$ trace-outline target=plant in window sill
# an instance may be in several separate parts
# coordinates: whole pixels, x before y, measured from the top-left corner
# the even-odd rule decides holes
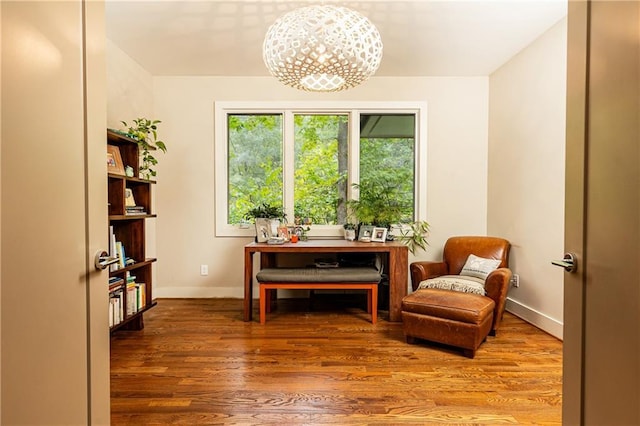
[[[301,227],[301,231],[300,240],[302,241],[306,241],[308,240],[308,236],[307,232],[311,230],[310,226],[305,226],[307,227]]]
[[[343,224],[344,231],[344,235],[345,239],[351,241],[355,240],[356,231],[357,225],[353,223],[348,223]]]
[[[398,223],[402,218],[405,207],[400,201],[402,197],[397,186],[387,182],[371,181],[364,181],[359,184],[352,184],[353,188],[359,190],[359,199],[355,200],[349,200],[347,203],[357,220],[361,224],[378,226],[387,228],[393,223]]]
[[[263,203],[250,209],[243,215],[246,220],[255,220],[256,218],[277,219],[281,220],[286,222],[286,215],[283,208],[280,206],[271,205],[270,203]]]
[[[165,142],[157,139],[157,125],[162,122],[159,120],[151,120],[144,118],[138,118],[133,120],[133,126],[124,121],[120,121],[127,129],[127,133],[131,138],[136,140],[141,151],[141,162],[139,170],[140,177],[148,180],[157,175],[157,172],[152,167],[158,164],[158,160],[150,152],[158,149],[165,154],[167,150]]]

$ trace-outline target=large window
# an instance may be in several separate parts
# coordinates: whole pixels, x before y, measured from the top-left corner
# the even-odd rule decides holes
[[[341,105],[329,107],[272,104],[244,105],[223,103],[216,105],[216,234],[220,236],[252,235],[253,229],[244,222],[244,215],[251,208],[264,203],[284,207],[290,222],[296,217],[310,218],[313,223],[311,236],[341,236],[342,224],[352,220],[348,199],[384,196],[384,205],[393,206],[403,223],[424,217],[424,201],[419,197],[424,177],[418,173],[420,164],[425,165],[424,137],[420,137],[420,126],[426,111],[424,105],[376,108],[349,108]],[[226,159],[226,167],[222,167],[222,159]]]

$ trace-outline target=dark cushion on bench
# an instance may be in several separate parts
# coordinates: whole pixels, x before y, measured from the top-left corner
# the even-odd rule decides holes
[[[320,282],[335,283],[346,282],[355,283],[359,282],[366,283],[379,282],[381,279],[381,273],[375,267],[339,267],[335,268],[266,268],[261,270],[255,275],[258,282],[283,283],[291,282],[294,283],[302,283],[306,282],[315,283]]]

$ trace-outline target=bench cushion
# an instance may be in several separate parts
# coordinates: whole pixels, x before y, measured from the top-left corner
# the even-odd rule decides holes
[[[266,268],[261,270],[255,275],[258,282],[286,283],[287,282],[299,283],[304,282],[319,282],[334,283],[349,282],[354,283],[359,282],[366,283],[379,282],[381,279],[381,273],[374,267],[339,267],[335,268]]]

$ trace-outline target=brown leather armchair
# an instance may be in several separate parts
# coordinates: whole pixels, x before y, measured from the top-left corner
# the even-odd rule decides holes
[[[473,357],[476,350],[489,334],[495,335],[503,316],[507,295],[512,274],[508,268],[510,245],[509,241],[501,238],[480,236],[459,236],[448,239],[444,247],[443,260],[439,262],[431,261],[414,262],[410,266],[413,293],[405,297],[402,304],[403,328],[408,342],[412,342],[414,337],[425,339],[464,348],[467,355]],[[419,284],[424,280],[445,275],[459,275],[470,254],[485,258],[501,260],[499,266],[489,274],[485,281],[485,296],[439,289],[418,289]]]

